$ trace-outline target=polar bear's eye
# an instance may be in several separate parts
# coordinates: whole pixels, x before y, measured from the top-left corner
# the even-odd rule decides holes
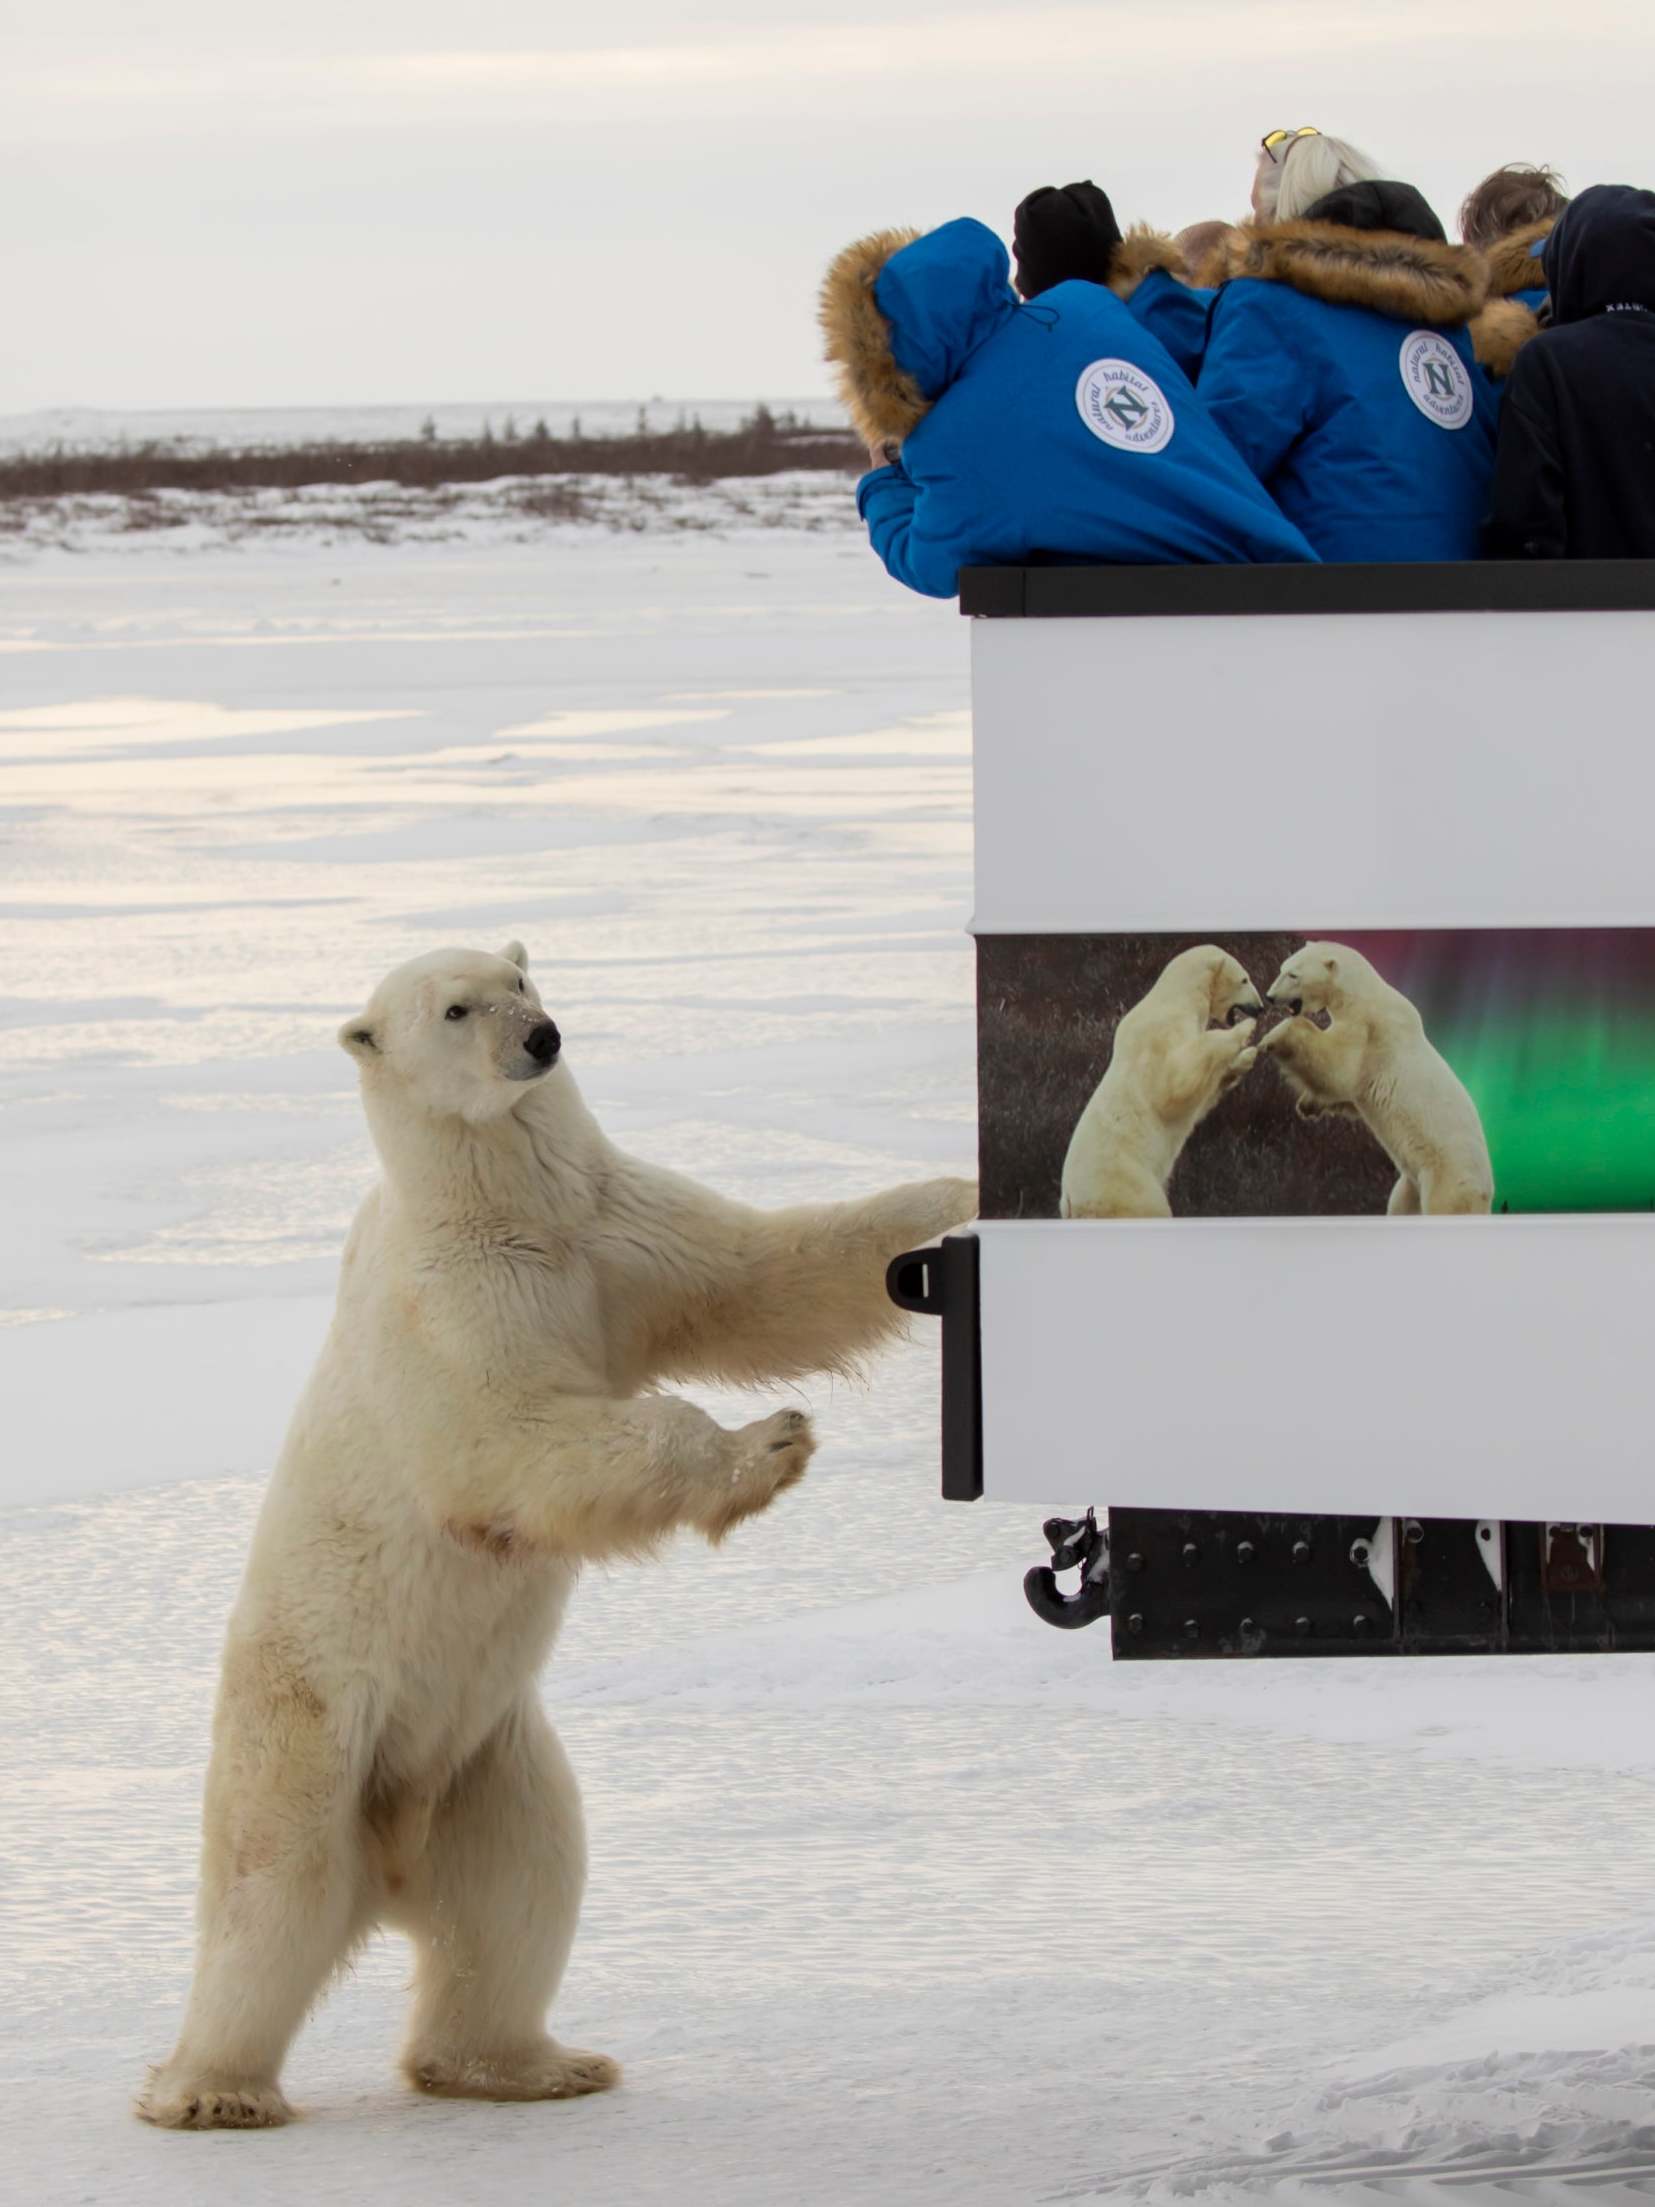
[[[450,1021],[459,1021],[465,1019],[468,1015],[468,1007],[460,1004],[449,1005],[444,1017]]]

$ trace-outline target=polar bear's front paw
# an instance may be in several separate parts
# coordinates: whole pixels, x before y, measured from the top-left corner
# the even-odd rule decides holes
[[[910,1229],[915,1239],[927,1239],[968,1223],[977,1216],[979,1197],[978,1182],[951,1176],[920,1184],[914,1191],[916,1215]]]
[[[620,2065],[605,2055],[563,2047],[548,2038],[539,2046],[519,2052],[494,2055],[450,2056],[439,2053],[410,2055],[405,2064],[406,2074],[416,2089],[435,2095],[517,2101],[573,2098],[613,2089],[621,2080]]]
[[[165,2069],[155,2072],[136,2102],[136,2113],[144,2120],[160,2127],[194,2130],[277,2127],[291,2120],[294,2112],[277,2085],[249,2083],[235,2085],[172,2077]]]
[[[1223,1077],[1222,1088],[1228,1090],[1238,1084],[1256,1064],[1259,1053],[1257,1046],[1249,1046],[1239,1051]]]
[[[714,1544],[745,1518],[765,1509],[780,1493],[800,1481],[816,1445],[809,1417],[799,1410],[782,1410],[738,1430],[732,1437],[732,1455],[726,1484],[712,1495],[702,1528]]]

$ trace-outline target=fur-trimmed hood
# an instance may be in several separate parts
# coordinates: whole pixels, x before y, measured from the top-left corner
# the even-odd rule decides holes
[[[1230,272],[1230,253],[1239,233],[1236,224],[1215,225],[1209,242],[1192,254],[1186,251],[1186,263],[1189,269],[1187,281],[1198,289],[1216,289]]]
[[[1247,225],[1230,241],[1223,274],[1280,283],[1329,303],[1360,306],[1402,320],[1437,328],[1465,325],[1484,303],[1489,279],[1482,259],[1472,249],[1396,231],[1355,229],[1322,220]]]
[[[1489,300],[1470,321],[1469,330],[1476,359],[1497,380],[1503,381],[1509,376],[1518,352],[1540,329],[1538,318],[1523,302],[1513,297],[1497,297]]]
[[[1124,302],[1130,300],[1141,282],[1152,273],[1163,271],[1181,283],[1188,284],[1192,279],[1174,239],[1144,224],[1134,224],[1122,237],[1112,256],[1107,288]]]
[[[837,369],[841,396],[857,432],[868,442],[905,441],[936,399],[955,381],[969,356],[1018,308],[1004,245],[985,225],[964,217],[927,234],[907,229],[882,231],[858,241],[836,256],[824,279],[819,310],[828,361]]]
[[[825,340],[825,357],[837,372],[840,395],[857,434],[865,442],[902,441],[924,415],[928,403],[911,376],[898,369],[892,356],[890,328],[875,300],[874,285],[891,258],[923,234],[915,228],[895,228],[872,233],[847,246],[835,257],[824,276],[819,303],[819,320]]]
[[[1540,260],[1532,249],[1548,238],[1554,226],[1554,219],[1545,219],[1522,227],[1507,234],[1485,250],[1484,257],[1489,273],[1489,295],[1491,300],[1500,300],[1522,291],[1544,289],[1545,280]]]

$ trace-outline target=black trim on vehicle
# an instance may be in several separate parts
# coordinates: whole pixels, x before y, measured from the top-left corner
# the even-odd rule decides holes
[[[983,1493],[980,1310],[980,1242],[974,1234],[947,1235],[939,1244],[897,1256],[887,1268],[887,1290],[893,1303],[910,1312],[942,1318],[941,1426],[942,1473],[941,1493],[944,1500],[969,1501],[979,1499]]]
[[[1655,611],[1655,560],[1438,563],[1434,564],[1102,566],[1060,565],[966,568],[959,574],[960,612],[974,618],[1066,618],[1261,616],[1291,614]]]

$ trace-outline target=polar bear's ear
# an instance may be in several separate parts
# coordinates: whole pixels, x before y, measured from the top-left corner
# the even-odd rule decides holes
[[[500,954],[505,961],[514,965],[526,974],[529,968],[529,962],[524,945],[519,941],[514,940],[506,944]]]
[[[379,1055],[379,1048],[373,1031],[363,1014],[348,1021],[338,1030],[337,1038],[341,1046],[349,1053],[358,1058],[371,1058]]]

